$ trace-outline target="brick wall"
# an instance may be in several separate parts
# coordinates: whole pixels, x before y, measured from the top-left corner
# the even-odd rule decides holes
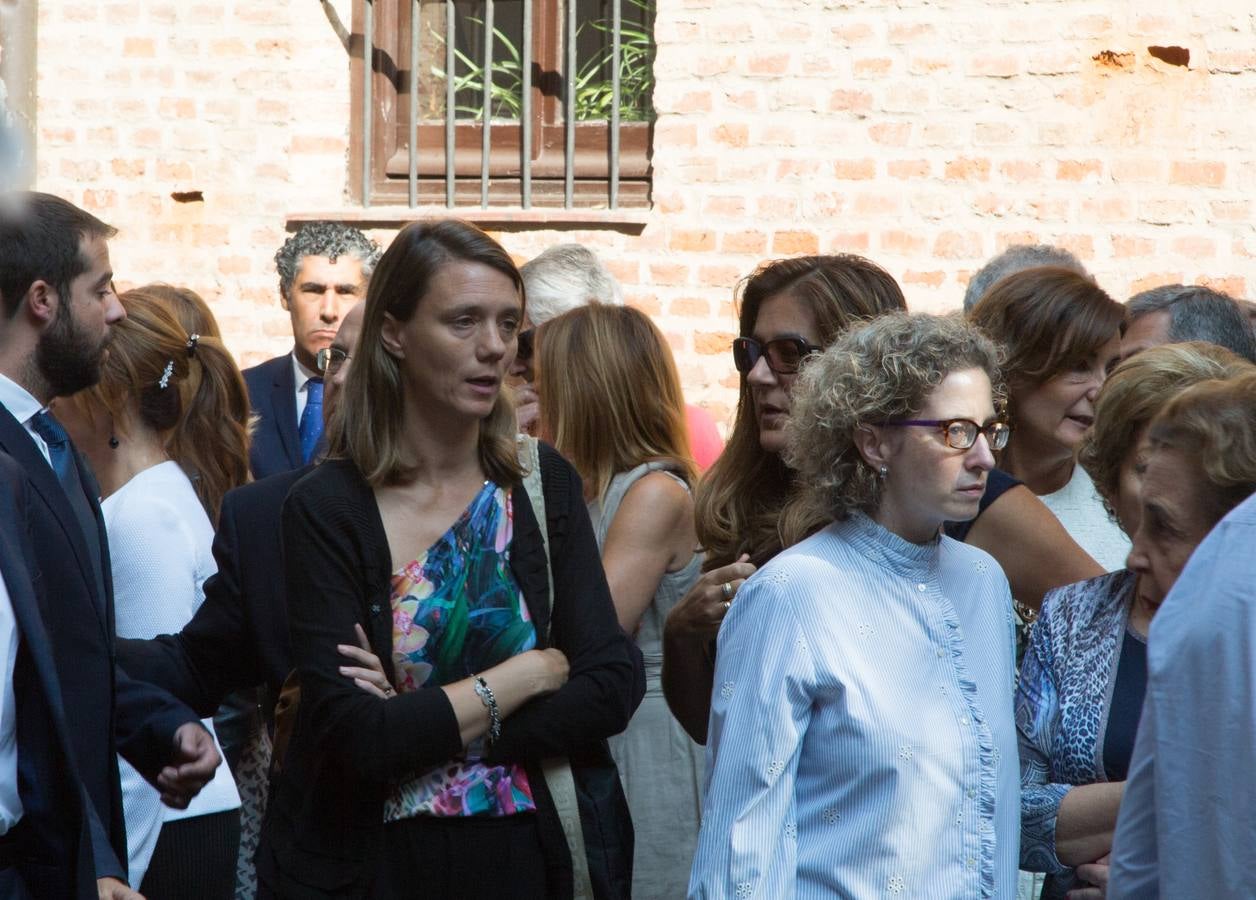
[[[1082,0],[1030,3],[969,0],[838,3],[834,0],[660,0],[657,27],[654,206],[641,233],[612,229],[547,230],[515,225],[496,234],[521,261],[558,239],[586,241],[608,260],[632,302],[651,312],[673,341],[687,392],[724,419],[736,397],[727,344],[735,329],[731,287],[762,258],[809,252],[852,251],[869,255],[896,275],[916,310],[956,307],[970,272],[1008,243],[1045,241],[1067,246],[1116,297],[1163,281],[1210,282],[1241,295],[1256,284],[1256,239],[1249,196],[1255,186],[1256,19],[1244,0],[1147,4]],[[331,20],[349,21],[348,0],[331,3],[331,16],[310,1],[62,0],[40,4],[39,187],[74,199],[121,227],[113,258],[122,283],[161,279],[188,284],[211,299],[241,360],[252,362],[287,348],[287,319],[277,306],[272,262],[290,213],[345,206],[349,59]],[[204,199],[180,203],[171,194],[196,192]]]

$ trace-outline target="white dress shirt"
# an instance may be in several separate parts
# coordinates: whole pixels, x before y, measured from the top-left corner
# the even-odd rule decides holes
[[[997,563],[983,550],[944,537],[921,546],[901,539],[863,515],[855,515],[780,553],[742,585],[720,630],[709,728],[707,789],[688,896],[702,900],[900,897],[927,900],[1016,897],[1020,826],[1020,782],[1013,708],[1014,631],[1009,583]]]
[[[296,420],[298,427],[305,408],[308,396],[308,383],[311,378],[322,377],[321,373],[308,369],[298,359],[294,351],[291,356],[294,373]]]
[[[18,792],[16,729],[16,704],[14,686],[14,677],[19,638],[12,602],[4,578],[0,574],[0,656],[4,671],[3,693],[0,699],[0,834],[7,833],[22,817],[23,809]]]
[[[4,375],[0,373],[0,403],[23,427],[31,437],[44,458],[51,464],[48,448],[43,438],[32,429],[30,421],[36,414],[46,411],[46,407],[35,398],[24,388]]]

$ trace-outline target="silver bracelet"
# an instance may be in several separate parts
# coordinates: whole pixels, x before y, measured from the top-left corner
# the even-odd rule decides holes
[[[491,745],[500,738],[501,733],[502,721],[499,708],[493,692],[483,677],[476,675],[474,679],[474,691],[488,711],[490,722],[488,736],[488,741]]]

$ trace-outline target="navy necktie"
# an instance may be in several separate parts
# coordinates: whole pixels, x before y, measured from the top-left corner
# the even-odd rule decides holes
[[[322,433],[323,425],[322,404],[324,384],[321,377],[312,377],[306,383],[307,400],[299,424],[299,434],[303,464],[309,464]]]
[[[72,488],[81,490],[67,432],[59,422],[46,412],[40,412],[30,418],[30,425],[33,431],[41,437],[47,446],[50,464],[68,495]]]

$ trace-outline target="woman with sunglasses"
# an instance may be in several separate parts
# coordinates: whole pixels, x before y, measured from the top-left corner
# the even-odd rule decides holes
[[[890,314],[847,332],[805,368],[794,393],[784,456],[800,485],[782,517],[784,540],[803,539],[776,556],[744,584],[721,630],[711,714],[703,825],[689,889],[691,897],[792,896],[1013,897],[1016,888],[1019,785],[1011,690],[1014,674],[1011,598],[1007,579],[989,554],[941,535],[941,525],[975,516],[997,448],[1006,444],[1008,428],[995,411],[998,350],[984,335],[958,317]]]
[[[828,344],[853,323],[907,307],[895,279],[874,263],[856,255],[798,257],[765,263],[744,282],[739,311],[740,336],[734,348],[734,362],[740,375],[740,394],[736,420],[723,453],[701,481],[695,496],[697,537],[705,552],[704,574],[668,616],[664,639],[663,688],[671,711],[696,741],[705,742],[714,667],[715,638],[725,614],[742,582],[782,548],[778,519],[794,483],[794,475],[780,458],[792,387],[805,357]]]

